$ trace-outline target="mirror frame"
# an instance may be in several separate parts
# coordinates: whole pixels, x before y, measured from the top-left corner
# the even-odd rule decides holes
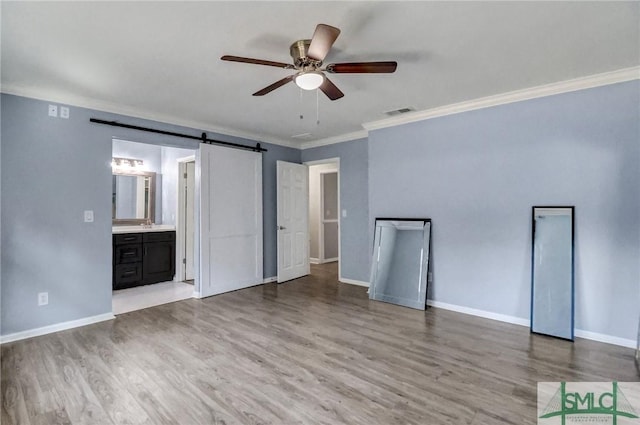
[[[530,328],[531,333],[546,335],[555,337],[571,341],[574,341],[575,333],[575,206],[533,206],[531,212],[532,221],[531,258],[531,283]],[[570,295],[570,302],[560,307],[564,310],[569,310],[570,317],[566,325],[569,331],[569,335],[559,335],[557,331],[548,328],[544,322],[542,324],[535,318],[539,315],[545,316],[543,311],[536,313],[536,285],[537,281],[536,278],[547,265],[536,265],[536,260],[538,252],[538,247],[536,243],[536,215],[553,216],[564,216],[569,217],[570,221],[569,236],[570,254],[567,262],[565,266],[569,271],[569,278],[565,281],[561,282],[555,281],[556,286],[563,285]],[[549,307],[546,305],[542,305],[543,309]],[[544,288],[537,288],[542,292]]]
[[[112,170],[112,176],[122,175],[123,176],[142,176],[149,177],[150,184],[149,185],[149,205],[148,209],[149,215],[149,219],[121,219],[113,218],[114,214],[113,210],[115,206],[114,200],[112,198],[112,225],[116,226],[121,225],[132,225],[151,224],[155,223],[155,202],[156,180],[156,172],[140,171],[120,171]]]
[[[386,302],[421,310],[426,310],[426,304],[429,280],[428,275],[430,271],[431,241],[432,221],[428,218],[393,218],[379,217],[375,219],[373,254],[371,268],[369,292],[369,299]],[[417,291],[415,298],[399,298],[391,294],[379,291],[376,284],[378,275],[379,249],[381,233],[384,222],[393,222],[418,223],[422,224],[422,235],[423,241],[421,251],[421,259],[418,272],[418,282],[416,286]],[[416,226],[416,231],[420,229]]]

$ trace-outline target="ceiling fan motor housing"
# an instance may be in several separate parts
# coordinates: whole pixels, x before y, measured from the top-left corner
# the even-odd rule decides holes
[[[315,60],[307,56],[308,50],[311,43],[311,39],[306,39],[302,40],[299,40],[293,43],[290,47],[290,54],[297,69],[308,70],[314,70],[318,68],[322,65],[322,61]]]

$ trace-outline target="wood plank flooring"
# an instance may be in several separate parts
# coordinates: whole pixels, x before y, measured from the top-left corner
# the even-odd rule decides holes
[[[1,349],[1,425],[22,424],[357,424],[454,424],[481,425],[504,424],[525,425],[536,423],[536,385],[538,381],[638,381],[638,373],[634,364],[634,350],[579,339],[574,343],[530,334],[527,328],[431,308],[425,312],[368,300],[365,288],[337,283],[335,264],[313,266],[313,275],[281,285],[269,284],[201,300],[191,299],[121,315],[115,320],[3,345]]]

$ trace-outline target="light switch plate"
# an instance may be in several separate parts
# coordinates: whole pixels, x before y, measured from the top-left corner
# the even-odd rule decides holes
[[[94,214],[93,210],[85,210],[84,213],[84,221],[87,222],[93,222],[94,220]]]
[[[348,210],[344,209],[342,211],[342,217],[345,218],[347,217],[347,211]]]
[[[69,108],[64,106],[61,106],[60,109],[60,117],[64,119],[68,119],[69,117]]]
[[[57,117],[57,105],[52,105],[50,104],[48,108],[48,115],[52,117]]]

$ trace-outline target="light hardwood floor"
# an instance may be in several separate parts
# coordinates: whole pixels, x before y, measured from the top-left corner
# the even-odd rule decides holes
[[[365,288],[337,283],[335,264],[313,267],[314,275],[284,284],[269,284],[201,300],[192,299],[120,315],[116,320],[2,345],[2,424],[350,424],[460,424],[477,425],[506,424],[523,425],[536,423],[536,381],[638,381],[633,350],[579,339],[574,343],[530,334],[527,328],[431,308],[425,312],[368,300]]]

